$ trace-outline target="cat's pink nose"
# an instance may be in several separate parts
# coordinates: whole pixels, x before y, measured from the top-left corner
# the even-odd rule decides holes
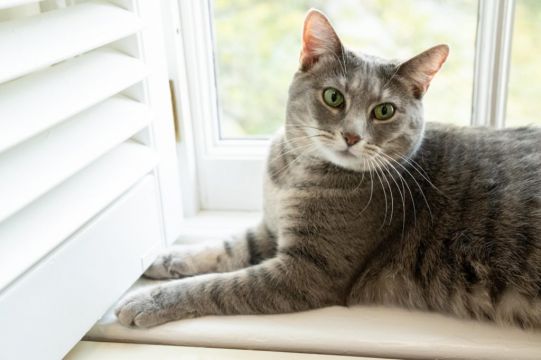
[[[346,132],[342,134],[345,141],[348,146],[352,146],[359,142],[361,139],[361,137],[359,135]]]

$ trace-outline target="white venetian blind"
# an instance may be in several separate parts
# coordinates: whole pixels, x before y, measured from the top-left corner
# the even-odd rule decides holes
[[[141,58],[140,35],[142,24],[131,1],[55,1],[0,0],[0,130],[0,291],[65,240],[69,236],[155,168],[157,159],[150,142],[153,124],[146,98],[147,67]]]

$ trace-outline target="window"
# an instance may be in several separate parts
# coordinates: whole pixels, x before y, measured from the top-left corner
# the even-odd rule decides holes
[[[304,16],[308,8],[315,7],[322,10],[329,16],[346,47],[386,58],[408,58],[439,43],[449,43],[452,52],[445,67],[433,84],[425,99],[427,119],[466,125],[470,123],[477,14],[477,1],[412,0],[400,1],[341,1],[339,6],[333,1],[304,1],[214,0],[213,4],[215,52],[219,101],[219,131],[222,139],[251,136],[266,137],[283,124],[289,82],[297,69],[301,30]],[[456,24],[460,24],[460,31],[456,31]]]
[[[181,34],[188,86],[179,106],[189,107],[191,116],[183,119],[183,126],[193,133],[194,143],[192,149],[196,171],[200,208],[215,210],[255,210],[261,207],[261,175],[264,171],[264,160],[270,136],[284,121],[288,85],[297,68],[303,17],[310,7],[319,8],[327,13],[346,46],[383,57],[405,59],[438,43],[449,43],[451,54],[442,72],[438,74],[425,98],[425,118],[429,121],[449,122],[459,125],[484,125],[498,127],[509,125],[541,123],[532,104],[541,92],[541,73],[536,64],[537,56],[531,52],[539,50],[541,6],[536,0],[449,0],[361,1],[283,0],[277,1],[247,0],[178,1]]]

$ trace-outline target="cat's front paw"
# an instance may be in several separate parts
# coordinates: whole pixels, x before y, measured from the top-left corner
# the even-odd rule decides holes
[[[163,289],[160,287],[152,287],[152,288],[139,291],[128,295],[119,302],[115,309],[115,314],[122,325],[129,326],[143,327],[145,328],[155,326],[168,321],[172,319],[167,318],[165,310],[159,300],[162,295]]]
[[[164,253],[157,256],[155,260],[148,269],[144,272],[144,276],[153,279],[163,279],[180,278],[184,276],[174,268],[178,265],[177,255],[172,253]]]
[[[155,260],[149,268],[144,272],[144,276],[153,279],[178,279],[191,276],[198,274],[198,268],[190,247],[180,248],[182,249],[169,250],[157,256]]]

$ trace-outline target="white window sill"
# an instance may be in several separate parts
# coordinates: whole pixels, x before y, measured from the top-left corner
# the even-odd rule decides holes
[[[123,328],[109,310],[87,334],[86,339],[97,340],[188,346],[229,348],[362,356],[412,358],[496,359],[541,359],[541,332],[527,332],[512,328],[500,328],[490,324],[459,320],[432,313],[412,312],[399,309],[376,307],[358,307],[352,308],[333,307],[306,312],[281,315],[208,317],[171,322],[148,330]],[[205,213],[186,222],[181,241],[222,238],[233,231],[242,230],[246,225],[255,224],[260,216],[254,213]],[[135,286],[140,286],[150,281],[141,279]]]
[[[203,359],[238,360],[274,360],[278,359],[283,360],[379,360],[374,358],[366,358],[325,355],[321,355],[294,353],[260,351],[228,349],[158,345],[136,344],[103,342],[80,341],[63,360],[138,360],[161,359]]]

